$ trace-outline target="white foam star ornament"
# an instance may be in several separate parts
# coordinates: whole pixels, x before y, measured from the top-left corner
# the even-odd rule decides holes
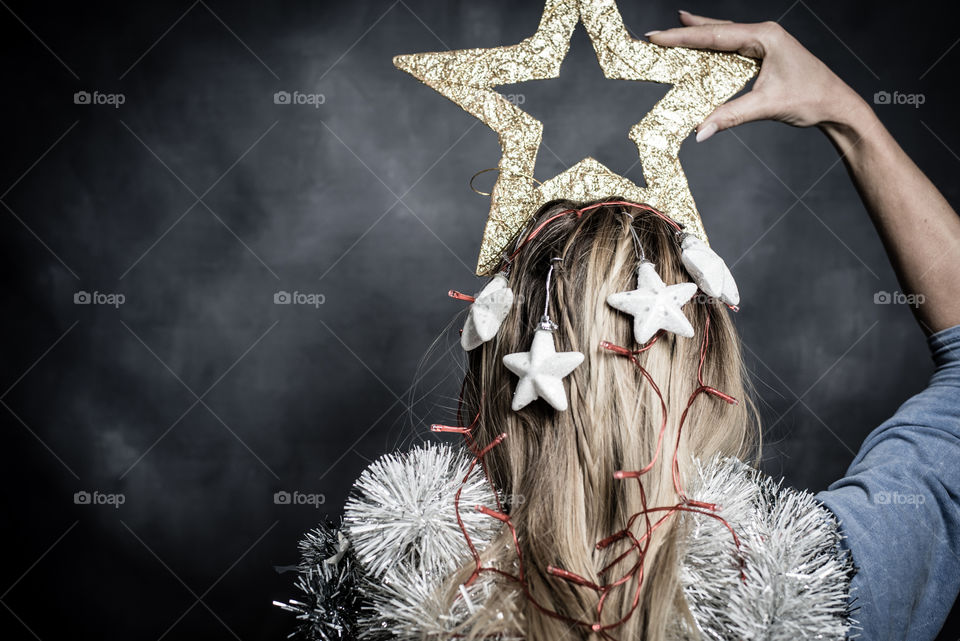
[[[740,296],[736,283],[729,269],[721,257],[717,254],[699,238],[688,234],[681,240],[681,259],[686,269],[701,290],[709,296],[719,299],[728,305],[735,306],[739,304]]]
[[[520,377],[513,396],[512,409],[518,411],[536,399],[542,398],[558,411],[565,411],[568,407],[568,402],[562,379],[583,362],[585,355],[578,351],[556,352],[553,336],[549,329],[540,328],[535,332],[530,351],[508,354],[503,357],[504,364],[512,372]]]
[[[509,312],[514,297],[506,278],[501,274],[496,274],[475,298],[469,309],[468,316],[461,335],[461,346],[466,351],[470,351],[494,337]]]
[[[653,263],[644,260],[639,266],[637,272],[637,289],[613,294],[607,296],[607,303],[616,309],[633,315],[635,340],[642,344],[650,340],[658,330],[663,329],[683,337],[691,337],[695,334],[692,326],[680,308],[696,294],[697,285],[693,283],[682,283],[666,286],[657,273]]]

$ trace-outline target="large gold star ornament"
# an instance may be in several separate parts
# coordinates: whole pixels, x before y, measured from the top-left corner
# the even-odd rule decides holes
[[[759,69],[758,61],[740,55],[679,48],[667,48],[630,37],[614,0],[547,0],[537,32],[517,44],[509,46],[402,55],[394,57],[394,64],[459,105],[497,133],[501,149],[498,178],[491,192],[491,205],[476,270],[477,275],[489,275],[501,264],[504,253],[538,209],[547,202],[562,198],[582,202],[616,196],[650,205],[671,216],[689,232],[706,241],[706,234],[677,155],[683,139],[717,107],[741,90]],[[569,49],[572,33],[579,21],[585,25],[605,78],[650,81],[674,86],[629,132],[629,137],[637,146],[646,187],[642,188],[589,157],[538,186],[532,179],[543,128],[542,123],[507,100],[493,87],[539,79],[556,78]]]

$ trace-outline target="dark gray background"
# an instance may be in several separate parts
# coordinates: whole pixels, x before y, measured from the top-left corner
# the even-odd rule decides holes
[[[515,43],[535,30],[542,3],[499,0],[306,2],[43,3],[3,0],[3,163],[0,171],[3,287],[2,459],[5,547],[0,618],[4,638],[283,638],[293,620],[269,604],[292,595],[291,576],[273,568],[296,562],[296,537],[327,514],[336,515],[352,480],[378,454],[421,438],[429,422],[452,422],[460,359],[454,330],[465,305],[444,296],[449,287],[473,292],[480,284],[472,275],[488,202],[466,187],[471,173],[498,164],[497,136],[460,109],[391,65],[392,54]],[[923,337],[906,306],[873,304],[875,292],[898,289],[884,252],[834,150],[820,132],[761,122],[682,148],[681,159],[715,247],[732,264],[744,298],[738,320],[766,422],[765,468],[798,486],[819,490],[843,473],[863,437],[924,383],[931,369]],[[744,21],[777,19],[870,101],[876,91],[924,94],[925,105],[878,105],[883,121],[950,200],[958,203],[957,28],[931,3],[787,1],[690,3],[683,8]],[[546,124],[536,175],[543,180],[588,155],[642,182],[627,131],[666,90],[664,86],[603,80],[581,27],[559,79],[503,88]],[[675,24],[673,4],[623,0],[621,11],[635,33]],[[321,307],[273,305],[276,290],[322,293]],[[324,94],[321,107],[273,104],[278,90]],[[274,504],[279,490],[323,494],[320,508]],[[122,107],[73,104],[80,90],[124,94]],[[120,508],[73,503],[77,491],[124,494]],[[125,295],[121,307],[73,304],[80,290]],[[435,337],[452,327],[422,362]]]

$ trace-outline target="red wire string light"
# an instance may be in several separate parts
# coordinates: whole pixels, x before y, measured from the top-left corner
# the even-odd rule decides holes
[[[468,302],[475,302],[475,297],[452,289],[447,292],[449,297]]]
[[[460,434],[464,437],[468,450],[475,455],[475,459],[463,480],[464,484],[478,459],[483,473],[487,479],[494,496],[498,510],[503,510],[498,493],[480,451],[477,450],[476,443],[472,435],[472,431],[480,419],[479,410],[470,425],[465,427],[459,426],[451,426],[439,424],[431,424],[430,430],[436,433],[455,433]],[[457,415],[458,423],[462,423],[462,410],[464,386],[466,379],[462,383],[458,398]]]
[[[517,575],[484,564],[460,516],[460,500],[462,489],[478,463],[488,478],[485,456],[508,437],[504,432],[480,450],[472,434],[482,414],[479,410],[469,426],[430,425],[432,431],[462,434],[469,450],[474,456],[454,498],[456,519],[476,567],[464,584],[470,587],[483,572],[494,573],[516,584],[527,599],[542,614],[569,624],[584,627],[611,641],[617,640],[608,632],[625,624],[638,609],[643,582],[645,561],[654,532],[676,514],[683,512],[708,516],[721,522],[732,536],[737,552],[741,580],[746,581],[743,558],[740,552],[740,541],[733,527],[719,514],[720,506],[691,499],[687,496],[680,478],[678,456],[683,426],[694,401],[702,394],[715,397],[735,406],[738,400],[703,382],[703,369],[709,344],[710,319],[707,315],[704,325],[704,335],[700,346],[696,388],[691,394],[679,420],[671,463],[671,473],[674,490],[680,500],[674,505],[648,507],[642,477],[653,469],[660,456],[668,422],[667,405],[662,393],[651,375],[640,363],[638,356],[652,348],[662,334],[662,330],[644,345],[633,351],[605,340],[600,343],[601,348],[628,359],[636,366],[659,400],[661,417],[655,449],[651,460],[640,470],[619,470],[613,474],[616,480],[636,479],[642,509],[629,517],[625,527],[595,544],[598,551],[624,539],[629,540],[629,547],[597,573],[603,577],[635,551],[638,558],[623,575],[601,585],[570,571],[549,564],[545,571],[552,576],[600,594],[596,609],[596,621],[588,622],[563,615],[539,603],[530,592],[525,580],[524,561],[518,534],[509,514],[502,507],[498,493],[490,480],[497,506],[496,511],[481,505],[474,506],[477,511],[503,522],[510,529],[517,558]],[[648,205],[623,201],[607,201],[576,209],[567,209],[551,216],[537,225],[504,261],[509,265],[522,249],[548,225],[562,216],[573,213],[579,218],[583,213],[603,206],[618,205],[634,207],[657,216],[679,233],[684,228],[664,214]],[[619,620],[606,624],[602,623],[604,605],[613,590],[632,580],[636,579],[636,586],[628,609]],[[474,297],[450,289],[449,296],[472,303]],[[462,425],[463,385],[458,400],[457,421]],[[643,533],[638,537],[632,529],[641,516],[644,524]],[[651,514],[661,514],[655,521]]]

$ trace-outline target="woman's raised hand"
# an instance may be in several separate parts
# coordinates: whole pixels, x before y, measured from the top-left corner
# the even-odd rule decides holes
[[[761,69],[751,91],[720,106],[698,127],[697,141],[705,140],[718,131],[756,120],[773,119],[797,126],[818,126],[835,144],[883,240],[905,293],[922,295],[923,304],[911,307],[927,334],[960,324],[960,219],[943,196],[889,134],[870,105],[775,22],[740,24],[680,12],[682,27],[645,34],[653,44],[730,51],[762,59]]]
[[[704,141],[718,131],[751,121],[768,119],[802,127],[838,122],[854,107],[860,107],[864,100],[776,22],[745,24],[709,18],[679,11],[680,21],[685,26],[645,34],[653,44],[735,52],[762,60],[761,69],[752,89],[748,93],[717,108],[697,129],[697,141]]]

